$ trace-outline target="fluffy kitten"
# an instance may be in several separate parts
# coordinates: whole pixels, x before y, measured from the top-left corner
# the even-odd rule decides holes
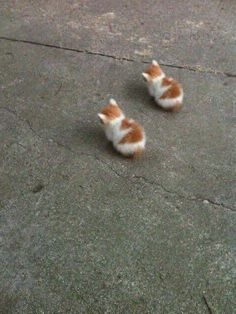
[[[157,61],[153,60],[151,66],[150,64],[142,75],[146,82],[149,90],[150,95],[154,97],[156,102],[160,105],[163,109],[171,111],[176,111],[180,109],[182,105],[183,99],[183,90],[180,84],[171,77],[167,77],[160,67]]]
[[[98,115],[102,124],[104,128],[107,139],[112,142],[115,149],[123,155],[127,157],[134,157],[140,154],[145,149],[146,139],[144,131],[140,125],[136,122],[134,120],[125,118],[123,113],[114,99],[110,99],[109,103],[104,107]]]

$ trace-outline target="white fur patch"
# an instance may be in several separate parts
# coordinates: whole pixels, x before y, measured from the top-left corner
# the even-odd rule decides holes
[[[158,65],[158,62],[156,60],[152,60],[152,64],[156,66]]]
[[[177,105],[178,104],[182,104],[183,100],[183,91],[178,97],[174,98],[158,99],[156,99],[156,101],[159,105],[165,109],[168,109],[173,107]]]
[[[146,73],[142,73],[142,75],[146,82],[147,81],[149,80],[149,75]]]
[[[117,102],[114,100],[116,99],[110,98],[110,102],[109,100],[110,104],[117,106]]]
[[[100,113],[98,113],[98,117],[103,121],[105,121],[106,120],[106,116],[104,114]]]
[[[169,88],[168,86],[164,86],[164,87],[161,85],[161,81],[164,76],[164,73],[162,73],[162,75],[157,77],[149,82],[148,87],[149,92],[151,96],[157,99],[157,98],[161,97],[164,92]]]
[[[146,139],[145,134],[143,138],[141,141],[134,143],[115,144],[114,145],[117,150],[124,155],[127,156],[134,154],[137,150],[143,150],[145,149]]]

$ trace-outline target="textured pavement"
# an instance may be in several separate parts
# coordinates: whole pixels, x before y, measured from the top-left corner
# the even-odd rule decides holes
[[[236,307],[235,275],[236,245],[236,103],[236,44],[235,1],[197,0],[185,1],[94,1],[28,1],[0,1],[0,251],[0,313],[78,313],[233,314]],[[115,153],[105,138],[97,118],[97,111],[113,96],[128,115],[143,124],[147,134],[147,150],[141,158],[134,161],[126,160]],[[164,71],[181,82],[185,92],[184,107],[178,114],[172,114],[160,111],[150,98],[141,76],[142,71],[154,57],[163,65]]]

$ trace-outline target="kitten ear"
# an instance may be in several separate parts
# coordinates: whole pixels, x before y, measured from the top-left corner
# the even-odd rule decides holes
[[[98,113],[98,116],[100,120],[103,124],[106,122],[106,116],[104,114],[100,113]]]
[[[117,102],[114,100],[116,99],[110,98],[109,102],[111,105],[118,106]]]
[[[157,61],[156,60],[152,60],[152,65],[158,66],[159,65]]]
[[[150,79],[149,74],[145,73],[142,73],[142,75],[145,81],[149,81]]]

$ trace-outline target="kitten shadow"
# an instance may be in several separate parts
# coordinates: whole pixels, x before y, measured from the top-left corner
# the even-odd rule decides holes
[[[131,98],[133,102],[134,101],[145,104],[144,105],[143,110],[144,113],[146,104],[148,107],[160,112],[163,116],[167,117],[168,116],[172,116],[178,113],[179,111],[174,112],[170,111],[164,109],[156,103],[155,99],[149,93],[146,85],[140,81],[134,82],[136,81],[131,81],[127,83],[127,92],[126,94],[130,100]]]
[[[158,110],[162,112],[165,112],[161,107],[156,104],[154,97],[150,96],[146,85],[140,81],[137,82],[131,81],[127,83],[127,94],[128,98],[140,103],[146,104],[150,107],[156,110]]]
[[[74,138],[75,137],[79,140],[81,144],[87,145],[95,147],[100,146],[101,143],[104,139],[104,133],[101,127],[93,122],[89,122],[85,120],[81,121],[78,121],[75,130]]]
[[[113,146],[111,142],[108,141],[105,135],[104,131],[102,127],[99,123],[99,121],[92,122],[88,123],[88,121],[78,121],[75,132],[73,136],[73,145],[82,145],[85,149],[89,151],[90,150],[96,151],[98,153],[104,154],[104,152],[108,153],[113,158],[115,157],[120,158],[120,156],[116,151]]]
[[[76,132],[75,136],[76,136],[78,141],[78,135],[80,139],[80,142],[82,138],[83,139],[83,143],[86,150],[88,151],[92,149],[96,153],[98,157],[106,155],[107,157],[111,157],[112,159],[121,160],[125,160],[129,161],[142,159],[141,158],[141,156],[137,157],[126,157],[121,154],[117,152],[112,143],[112,142],[108,141],[105,135],[103,128],[98,123],[94,125],[89,125],[85,123],[83,123],[76,127]],[[72,145],[76,145],[75,142],[76,139],[73,140],[74,144]]]
[[[113,146],[112,142],[108,141],[103,130],[102,126],[94,122],[88,123],[88,121],[84,121],[78,123],[74,133],[71,137],[71,141],[70,146],[73,147],[78,147],[78,145],[82,146],[82,149],[89,153],[93,153],[99,158],[110,159],[129,163],[141,164],[145,155],[151,158],[153,154],[145,152],[140,156],[134,157],[126,157],[119,153]]]
[[[132,81],[127,82],[126,87],[126,94],[130,100],[135,101],[139,102],[141,101],[143,102],[149,97],[150,99],[150,95],[148,93],[147,87],[140,81],[136,81],[132,80]]]

